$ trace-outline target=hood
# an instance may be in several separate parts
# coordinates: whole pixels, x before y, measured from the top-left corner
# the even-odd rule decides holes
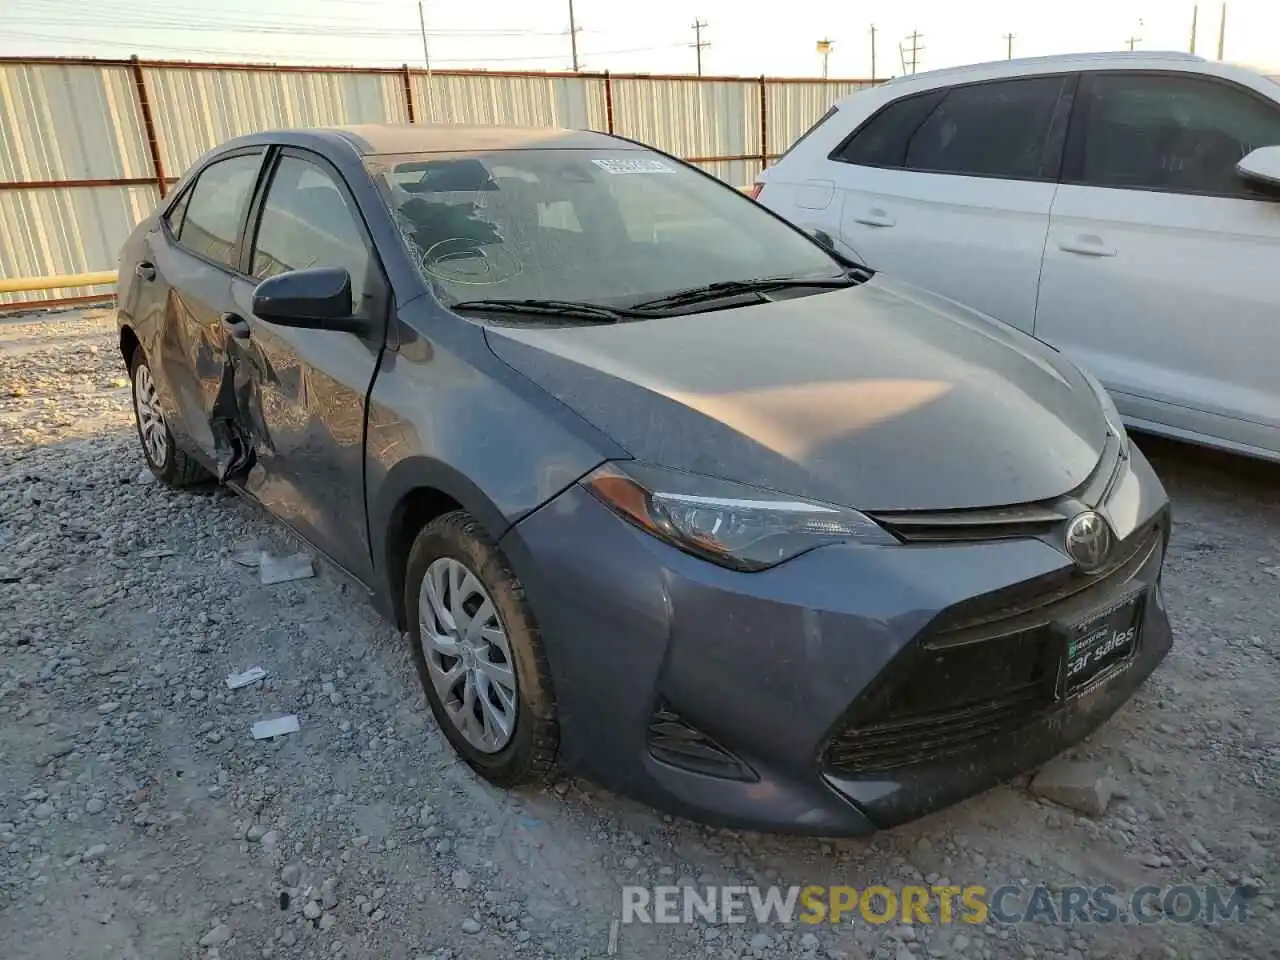
[[[1000,506],[1049,499],[1066,493],[1084,483],[1101,456],[1107,430],[1105,415],[1080,371],[1040,342],[950,301],[878,275],[860,286],[744,307],[603,326],[486,328],[490,347],[499,357],[608,435],[636,459],[871,511],[936,510]]]

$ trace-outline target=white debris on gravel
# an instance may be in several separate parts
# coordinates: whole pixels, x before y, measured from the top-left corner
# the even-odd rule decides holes
[[[311,557],[302,553],[297,553],[284,557],[276,557],[264,551],[260,555],[258,563],[261,583],[266,586],[310,578],[315,575]]]
[[[252,736],[256,740],[270,739],[298,732],[300,728],[298,717],[293,714],[267,719],[254,722],[251,727]]]
[[[1116,790],[1105,805],[1091,777],[1072,781],[1097,813],[1081,817],[1059,796],[1036,797],[1023,780],[868,841],[772,837],[687,824],[565,776],[546,789],[496,790],[455,759],[426,710],[407,643],[322,561],[315,577],[265,587],[237,561],[241,549],[288,558],[304,548],[250,504],[226,491],[175,493],[154,482],[140,459],[112,315],[102,312],[0,322],[0,682],[0,940],[5,960],[96,960],[100,958],[508,960],[578,960],[615,952],[628,960],[1021,960],[1181,960],[1272,956],[1280,937],[1276,907],[1280,762],[1275,706],[1280,700],[1280,606],[1273,602],[1280,559],[1280,475],[1167,447],[1155,464],[1174,496],[1176,524],[1164,584],[1178,643],[1154,678],[1068,761],[1112,771]],[[1251,893],[1246,924],[908,925],[629,925],[615,937],[623,884],[702,886],[709,884],[1015,884],[1240,884]],[[259,742],[242,734],[256,719],[301,715],[297,733]],[[234,692],[224,683],[229,670],[269,664],[270,675]]]
[[[229,674],[225,679],[226,687],[233,690],[247,686],[266,677],[266,670],[259,666],[254,666],[243,672]]]

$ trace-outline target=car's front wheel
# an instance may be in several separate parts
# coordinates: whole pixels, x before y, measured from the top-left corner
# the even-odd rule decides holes
[[[164,418],[159,402],[154,376],[142,347],[138,345],[131,356],[129,366],[136,426],[144,457],[148,467],[157,478],[171,487],[183,487],[212,479],[210,474],[196,461],[177,446],[173,435]]]
[[[416,666],[432,712],[451,745],[478,773],[498,785],[512,786],[545,777],[554,767],[558,743],[556,707],[544,650],[521,586],[502,552],[473,517],[460,510],[439,517],[420,531],[410,551],[406,572],[405,609]]]

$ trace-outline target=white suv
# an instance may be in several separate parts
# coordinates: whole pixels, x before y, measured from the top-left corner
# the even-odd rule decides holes
[[[1280,460],[1280,145],[1280,84],[1245,70],[1187,55],[1145,53],[1057,57],[979,65],[900,78],[842,100],[756,182],[758,200],[803,228],[817,232],[850,258],[968,305],[1059,347],[1104,382],[1128,422],[1137,428]]]

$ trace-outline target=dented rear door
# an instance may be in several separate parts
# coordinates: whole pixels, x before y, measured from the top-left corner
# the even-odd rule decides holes
[[[221,316],[232,309],[231,284],[238,263],[244,220],[260,171],[264,151],[256,149],[231,154],[209,163],[179,199],[164,222],[147,236],[148,257],[136,266],[145,273],[146,292],[159,316],[159,355],[155,360],[171,412],[171,427],[221,468],[235,456],[216,420],[218,394],[227,375],[226,328]]]
[[[228,341],[229,356],[238,373],[234,406],[251,453],[237,479],[251,495],[357,578],[370,582],[372,570],[364,505],[364,434],[366,401],[383,348],[388,288],[357,207],[336,170],[320,158],[302,151],[285,150],[278,155],[254,217],[246,276],[232,280],[233,311],[244,320],[244,329]],[[354,313],[371,321],[368,334],[277,326],[256,316],[252,308],[253,291],[260,280],[292,270],[322,266],[342,266],[351,274]]]

